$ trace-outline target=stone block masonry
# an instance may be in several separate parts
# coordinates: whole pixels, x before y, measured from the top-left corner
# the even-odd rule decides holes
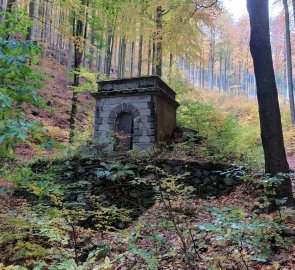
[[[96,99],[94,138],[95,143],[104,145],[108,150],[129,150],[133,149],[140,150],[145,150],[160,142],[168,141],[174,131],[176,123],[176,110],[179,105],[175,100],[175,92],[157,76],[150,76],[137,78],[106,81],[99,83],[99,91],[93,95]]]

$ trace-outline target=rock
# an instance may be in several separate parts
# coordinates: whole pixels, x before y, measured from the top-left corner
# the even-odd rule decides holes
[[[222,184],[219,184],[218,187],[219,190],[223,190],[227,188],[227,186]]]
[[[97,177],[93,175],[88,175],[87,178],[87,180],[91,182],[95,181]]]
[[[65,194],[64,200],[67,201],[75,201],[77,197],[78,196],[74,193],[67,193],[69,194]]]
[[[192,181],[193,185],[198,185],[202,183],[202,180],[198,178],[194,178]]]
[[[203,174],[201,170],[197,170],[194,175],[198,178],[202,178]]]
[[[93,164],[91,160],[87,161],[84,163],[87,165],[92,165]]]
[[[68,171],[70,172],[65,172],[64,175],[66,178],[72,178],[74,176],[74,172]]]
[[[77,172],[81,174],[84,174],[86,171],[84,167],[80,166],[79,165]]]
[[[131,190],[129,193],[130,197],[137,198],[139,194],[138,193],[136,190]]]
[[[84,204],[85,202],[85,198],[84,194],[80,194],[79,196],[78,194],[77,201],[77,202],[82,203]]]
[[[163,168],[165,172],[170,174],[172,171],[172,167],[170,165],[166,164],[165,165],[164,163]]]
[[[176,174],[181,174],[182,172],[182,166],[177,166],[173,168],[173,172]]]
[[[70,170],[74,169],[73,168],[73,167],[70,162],[71,161],[67,161],[66,163],[65,161],[65,167]]]
[[[207,171],[203,171],[203,173],[205,176],[209,176],[210,173]]]
[[[235,179],[228,177],[227,177],[223,179],[224,184],[228,186],[233,186],[237,184],[237,181]]]
[[[152,180],[156,180],[157,178],[156,174],[152,173],[150,174],[149,174],[145,177],[148,179]]]
[[[104,180],[100,179],[101,178],[96,178],[94,182],[93,181],[94,186],[98,187],[99,186],[103,185],[104,184]]]
[[[203,181],[203,184],[206,185],[212,184],[212,179],[210,177],[206,177]]]
[[[104,207],[108,207],[112,205],[112,203],[108,200],[104,200],[102,203],[103,208]]]
[[[218,180],[217,176],[215,175],[210,175],[211,180],[216,183]]]
[[[118,222],[117,227],[118,229],[122,229],[126,228],[126,224],[125,226],[124,222]]]
[[[31,112],[31,114],[35,116],[39,116],[40,115],[40,111],[36,109],[33,109]]]

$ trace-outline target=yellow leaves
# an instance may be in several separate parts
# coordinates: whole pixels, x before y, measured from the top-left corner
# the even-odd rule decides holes
[[[105,257],[104,263],[94,267],[93,270],[104,270],[111,269],[113,265],[109,257]]]
[[[279,262],[275,262],[274,261],[273,266],[275,270],[279,270],[280,268],[281,267]]]
[[[4,264],[0,263],[0,270],[14,270],[15,268],[16,267],[12,265],[8,266],[4,266]]]
[[[39,195],[43,193],[44,188],[39,187],[33,184],[28,184],[28,188],[32,191],[33,194],[38,196]]]

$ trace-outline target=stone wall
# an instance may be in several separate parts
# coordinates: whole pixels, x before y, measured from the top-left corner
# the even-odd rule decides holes
[[[237,185],[241,184],[241,180],[235,176],[231,176],[221,175],[220,172],[226,171],[230,168],[223,164],[207,163],[201,164],[197,162],[188,162],[177,160],[158,160],[155,164],[169,174],[174,175],[179,175],[189,173],[180,181],[184,184],[195,188],[195,196],[203,198],[212,197],[218,197],[227,195],[234,190]],[[107,205],[116,202],[112,202],[110,191],[115,184],[97,176],[97,170],[103,166],[99,164],[103,161],[85,158],[67,161],[64,165],[63,171],[59,178],[66,186],[71,185],[76,188],[71,188],[67,194],[66,199],[70,202],[74,204],[78,202],[88,205],[90,196],[104,193],[106,194],[103,204]],[[134,179],[128,177],[122,180],[122,187],[125,191],[125,200],[130,201],[136,200],[139,203],[142,199],[154,201],[151,197],[152,193],[152,186],[144,185],[140,188],[130,185],[128,190],[128,183]],[[137,177],[141,177],[153,180],[156,176],[149,170],[145,170],[146,163],[132,161],[132,169]],[[119,200],[117,195],[116,200]],[[116,190],[119,192],[120,188]],[[126,160],[125,162],[129,164]]]
[[[114,182],[109,180],[104,176],[98,176],[97,171],[101,169],[105,170],[104,160],[100,159],[86,158],[77,157],[66,161],[54,161],[53,163],[39,162],[32,166],[32,170],[36,173],[45,172],[54,172],[57,183],[63,185],[65,189],[64,206],[70,209],[83,209],[92,211],[100,207],[110,208],[114,206],[120,209],[127,209],[131,210],[130,217],[133,220],[154,204],[156,200],[155,192],[153,183],[157,180],[154,170],[150,168],[145,167],[150,163],[145,160],[127,160],[125,155],[122,161],[112,161],[116,164],[127,165],[135,174],[127,174],[118,181]],[[200,164],[197,162],[187,162],[179,160],[164,160],[156,160],[156,166],[161,168],[166,172],[172,175],[177,175],[187,173],[185,177],[179,181],[186,186],[193,186],[195,189],[194,196],[204,198],[213,197],[217,197],[229,194],[241,182],[238,178],[222,175],[216,171],[226,171],[229,169],[226,165],[210,163]],[[119,223],[114,225],[122,228],[129,224],[118,225]],[[137,180],[134,182],[135,179],[147,179],[143,182]],[[25,194],[21,190],[20,194]]]
[[[96,100],[95,122],[94,139],[95,143],[106,144],[111,151],[113,148],[114,140],[115,124],[118,114],[125,112],[132,114],[134,121],[133,148],[139,150],[144,150],[156,142],[156,135],[155,131],[156,127],[155,111],[155,107],[152,95],[133,95],[131,96],[116,96],[100,98]]]
[[[158,95],[156,98],[157,100],[156,104],[157,118],[157,141],[158,143],[162,142],[166,142],[171,140],[171,137],[174,132],[176,125],[176,108],[174,103],[168,102],[166,98],[162,96]]]

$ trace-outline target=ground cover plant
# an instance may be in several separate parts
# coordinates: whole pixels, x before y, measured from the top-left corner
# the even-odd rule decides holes
[[[223,270],[238,269],[288,270],[295,268],[295,218],[291,183],[294,182],[294,110],[292,92],[286,92],[293,87],[290,73],[292,40],[288,31],[288,2],[283,0],[285,14],[277,14],[271,23],[271,36],[268,28],[267,0],[248,0],[251,28],[246,17],[235,21],[224,7],[227,1],[166,1],[84,0],[54,1],[7,0],[0,3],[0,270],[168,270]],[[94,118],[94,102],[89,93],[98,91],[97,80],[132,77],[144,75],[158,75],[176,92],[180,106],[177,112],[177,127],[168,142],[144,151],[132,150],[114,154],[93,142],[93,126],[99,119]],[[272,68],[269,36],[272,40],[275,75]],[[252,29],[251,53],[248,44],[248,33]],[[286,30],[286,40],[281,39],[282,30]],[[263,45],[263,55],[255,50]],[[278,100],[281,108],[280,116],[277,112]],[[269,143],[275,137],[278,143]],[[288,160],[291,170],[285,168]],[[264,39],[260,44],[256,38]]]

